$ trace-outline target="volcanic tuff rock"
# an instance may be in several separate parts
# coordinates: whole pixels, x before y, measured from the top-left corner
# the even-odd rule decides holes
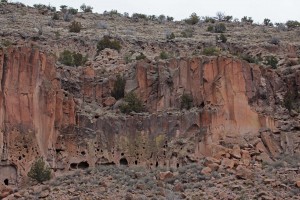
[[[42,197],[52,199],[73,197],[78,199],[89,191],[94,198],[99,192],[110,199],[110,181],[117,180],[116,199],[125,196],[135,199],[128,189],[118,185],[122,183],[116,172],[109,174],[109,170],[123,170],[130,175],[127,179],[135,179],[137,189],[143,192],[153,184],[160,187],[158,191],[152,192],[147,198],[154,194],[167,196],[165,189],[196,199],[201,198],[198,189],[203,188],[203,194],[220,199],[236,198],[235,191],[251,191],[249,198],[273,198],[273,191],[281,199],[292,198],[294,193],[299,193],[299,177],[300,117],[299,113],[300,67],[298,63],[300,48],[299,33],[297,29],[281,31],[271,27],[235,22],[225,22],[227,42],[222,44],[215,41],[216,34],[207,32],[208,23],[202,22],[192,27],[182,22],[164,22],[137,20],[125,17],[87,13],[79,13],[73,16],[74,20],[81,22],[83,26],[80,33],[70,33],[68,27],[70,23],[62,20],[63,12],[58,12],[61,20],[51,21],[53,12],[26,7],[21,4],[0,3],[0,37],[1,41],[0,60],[0,181],[2,197],[15,191],[13,187],[28,185],[27,174],[34,160],[41,155],[52,169],[54,178],[51,187],[39,186],[11,195],[12,199],[22,197],[29,198]],[[119,108],[125,100],[112,98],[112,91],[117,80],[117,74],[125,78],[125,93],[134,92],[142,102],[145,112],[122,114]],[[59,55],[65,49],[89,55],[85,66],[72,67],[56,62]],[[61,191],[54,186],[61,176],[65,177],[69,170],[79,181],[96,186],[83,191],[72,188]],[[120,42],[122,47],[120,51],[109,49],[97,52],[96,44],[104,34]],[[271,54],[280,60],[276,70],[265,65],[264,60],[257,61],[260,65],[249,63],[241,59],[243,54],[263,59]],[[131,168],[123,168],[115,165],[138,165],[154,171],[166,167],[153,177],[147,177],[142,171],[132,175]],[[219,56],[202,56],[201,51],[210,46],[218,46]],[[192,98],[191,110],[182,109],[182,99],[185,94]],[[100,184],[92,174],[98,170],[104,170],[105,178]],[[179,35],[190,28],[194,33],[193,38],[185,38]],[[170,41],[165,38],[165,31],[175,32],[176,38]],[[103,20],[108,26],[107,30],[97,27],[97,20]],[[281,43],[276,45],[266,42],[279,35]],[[163,50],[171,57],[166,60],[159,59],[159,55]],[[142,60],[135,60],[142,53],[147,57]],[[186,183],[193,181],[193,188],[187,188]],[[159,180],[166,173],[173,176]],[[237,182],[227,188],[227,181]],[[119,187],[127,193],[117,194]],[[31,33],[42,26],[42,32]],[[72,185],[71,179],[61,184]],[[251,186],[265,184],[261,189]],[[272,170],[271,175],[266,172],[266,168]],[[147,181],[140,183],[144,176]]]
[[[249,138],[258,136],[259,129],[274,130],[277,124],[267,108],[266,114],[255,110],[257,104],[263,104],[272,108],[272,114],[278,109],[277,95],[288,87],[276,73],[242,61],[224,57],[201,57],[172,59],[165,62],[140,62],[133,64],[132,69],[126,75],[126,92],[135,91],[142,100],[149,112],[141,114],[134,114],[129,116],[106,110],[115,78],[111,77],[104,81],[90,68],[83,69],[84,76],[80,79],[76,79],[78,88],[75,92],[63,79],[57,77],[54,59],[35,49],[23,47],[21,48],[11,48],[1,52],[1,146],[1,176],[3,180],[9,178],[11,184],[20,182],[25,176],[36,156],[45,156],[49,164],[58,173],[71,169],[107,164],[145,165],[150,167],[159,166],[180,166],[194,161],[203,156],[216,156],[223,148],[220,144],[230,138],[244,146],[250,145]],[[273,156],[281,148],[277,142],[265,133],[261,133],[262,141]],[[193,97],[194,108],[189,111],[177,111],[180,106],[180,95],[187,93]],[[268,93],[268,98],[264,98],[264,93]],[[2,173],[7,168],[7,173]]]

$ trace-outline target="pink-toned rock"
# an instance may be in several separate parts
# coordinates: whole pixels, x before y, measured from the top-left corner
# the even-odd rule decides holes
[[[235,163],[234,161],[228,158],[223,158],[221,165],[227,168],[233,169],[232,168],[234,167]]]
[[[206,167],[201,170],[201,174],[205,175],[209,175],[212,171],[213,170],[209,167]]]
[[[109,97],[107,98],[106,98],[104,102],[103,101],[104,106],[112,106],[116,103],[116,99],[113,97]]]
[[[236,174],[237,178],[248,180],[246,179],[253,179],[254,177],[254,173],[250,170],[245,167],[244,167],[240,165],[239,165],[236,170]]]
[[[268,149],[272,157],[275,157],[279,155],[282,151],[279,146],[273,138],[272,136],[271,138],[271,133],[267,132],[262,132],[261,134],[261,138],[264,144]]]
[[[244,165],[249,166],[250,165],[251,157],[249,151],[243,150],[242,151],[242,159],[241,159]]]
[[[160,172],[159,175],[159,179],[163,181],[167,179],[175,177],[174,176],[174,174],[172,172],[168,171],[164,172]]]
[[[267,152],[267,151],[263,143],[262,142],[258,142],[256,145],[256,148],[257,152],[261,152],[259,153],[263,152]]]
[[[184,188],[182,184],[180,183],[176,183],[173,189],[173,191],[178,192],[184,192]]]
[[[296,183],[296,185],[299,189],[300,187],[300,180],[297,180]]]
[[[234,145],[232,151],[231,150],[231,155],[235,158],[240,159],[241,157],[241,150],[239,145]]]

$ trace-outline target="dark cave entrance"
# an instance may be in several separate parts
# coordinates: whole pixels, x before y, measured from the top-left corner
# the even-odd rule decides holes
[[[120,165],[128,165],[128,162],[126,158],[121,158],[120,161]]]
[[[81,169],[87,169],[89,166],[88,162],[81,162],[78,164],[78,168]]]
[[[9,184],[9,180],[7,179],[5,179],[4,182],[5,185],[8,185]]]

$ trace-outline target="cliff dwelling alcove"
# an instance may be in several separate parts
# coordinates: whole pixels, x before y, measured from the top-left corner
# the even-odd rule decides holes
[[[17,170],[15,166],[11,165],[6,165],[4,166],[0,166],[0,181],[5,185],[15,185],[17,182]]]
[[[121,158],[120,161],[120,165],[128,165],[128,162],[126,158]]]
[[[78,169],[87,169],[89,167],[89,163],[85,161],[86,162],[80,162],[78,165]]]

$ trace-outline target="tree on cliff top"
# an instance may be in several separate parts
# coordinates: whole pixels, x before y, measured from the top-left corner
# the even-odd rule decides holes
[[[27,175],[29,177],[41,183],[44,181],[50,180],[51,176],[51,171],[49,167],[45,166],[45,162],[44,162],[43,158],[40,157],[34,162],[30,170]]]

